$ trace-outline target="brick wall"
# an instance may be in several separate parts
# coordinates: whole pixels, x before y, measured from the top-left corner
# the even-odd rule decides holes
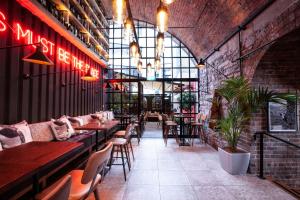
[[[272,89],[279,92],[298,89],[300,79],[298,77],[300,73],[299,58],[300,52],[299,50],[300,46],[294,39],[300,36],[299,32],[292,32],[300,27],[300,0],[278,0],[263,13],[247,26],[247,29],[241,32],[241,55],[242,55],[273,40],[277,39],[279,41],[252,54],[242,61],[241,67],[239,62],[234,62],[239,56],[239,45],[238,34],[233,38],[218,51],[213,54],[207,61],[215,67],[229,76],[235,76],[242,74],[248,79],[253,81],[253,86],[264,85],[268,85]],[[267,174],[271,172],[276,178],[284,181],[288,184],[299,187],[300,174],[299,151],[295,151],[294,149],[268,138],[266,141],[266,164]],[[266,114],[262,112],[254,114],[249,126],[249,130],[243,133],[238,146],[251,152],[250,173],[258,173],[258,142],[253,139],[254,132],[261,130],[266,130]],[[208,100],[213,96],[215,88],[217,88],[225,77],[216,72],[211,68],[206,68],[206,73],[202,72],[200,79],[204,80],[204,75],[208,74],[207,85],[208,94],[203,92],[201,95],[201,112],[210,114],[211,103]],[[300,144],[300,133],[276,133],[277,136],[282,137],[296,143]],[[288,36],[289,33],[293,34]]]

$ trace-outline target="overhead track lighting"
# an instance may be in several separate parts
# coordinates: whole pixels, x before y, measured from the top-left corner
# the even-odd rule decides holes
[[[157,7],[156,19],[156,23],[158,31],[163,33],[167,31],[168,29],[168,23],[169,11],[167,6],[161,3],[160,4],[158,8]]]
[[[157,35],[156,40],[156,53],[159,58],[161,55],[162,55],[164,47],[164,33],[159,32]]]
[[[197,64],[198,65],[196,65],[198,69],[203,69],[205,66],[205,61],[201,58]]]
[[[123,24],[126,14],[126,1],[124,0],[112,0],[112,7],[113,17],[113,21],[119,24]]]

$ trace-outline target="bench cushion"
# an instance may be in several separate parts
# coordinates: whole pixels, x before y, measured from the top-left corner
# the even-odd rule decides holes
[[[42,122],[31,124],[29,124],[29,128],[30,128],[33,140],[34,141],[50,141],[54,140],[54,137],[50,126],[51,122],[52,121],[45,121],[47,122]]]

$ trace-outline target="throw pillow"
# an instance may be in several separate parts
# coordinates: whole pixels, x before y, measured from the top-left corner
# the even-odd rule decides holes
[[[61,121],[57,120],[54,121],[53,120],[51,125],[50,125],[54,135],[56,139],[57,140],[61,141],[66,140],[71,137],[71,135],[68,131],[68,129],[67,124]]]
[[[32,142],[33,140],[30,129],[27,122],[25,120],[16,124],[10,126],[17,128],[18,130],[18,131],[22,132],[23,135],[25,139],[25,143]]]
[[[64,116],[61,116],[58,120],[62,122],[66,123],[67,127],[68,127],[68,131],[71,135],[75,133],[75,131],[72,126],[70,122],[71,121],[69,121],[67,116],[63,115]]]
[[[20,145],[25,142],[25,139],[22,133],[18,131],[18,129],[14,127],[3,126],[1,127],[0,128],[0,142],[3,149],[6,149],[14,147]]]
[[[84,125],[83,121],[84,120],[78,117],[70,117],[68,118],[73,128],[74,128]],[[75,130],[75,133],[78,134],[86,132],[87,131],[81,130]]]

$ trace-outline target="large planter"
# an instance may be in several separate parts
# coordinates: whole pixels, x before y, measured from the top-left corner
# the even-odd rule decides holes
[[[231,153],[226,151],[221,148],[218,148],[219,159],[222,167],[224,170],[233,175],[239,175],[246,174],[249,164],[250,158],[250,154],[249,152],[245,152]]]

